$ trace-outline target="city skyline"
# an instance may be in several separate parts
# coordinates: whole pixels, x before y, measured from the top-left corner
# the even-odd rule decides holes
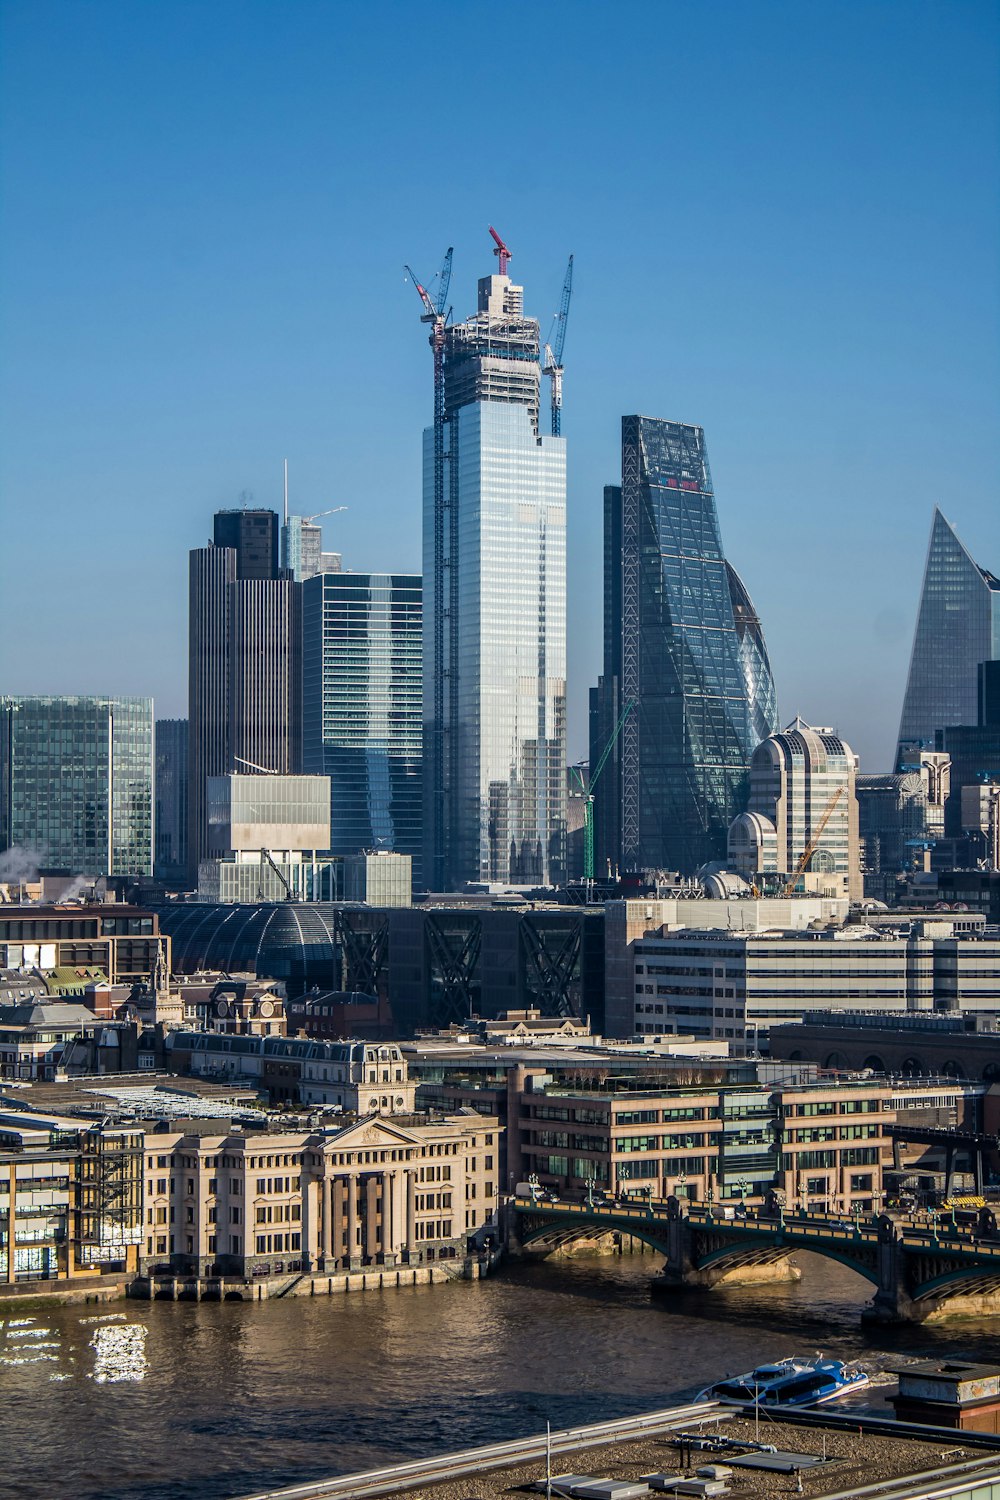
[[[765,629],[783,710],[837,725],[873,772],[891,767],[930,516],[939,504],[972,554],[988,566],[998,558],[995,175],[997,19],[980,7],[855,9],[857,25],[775,4],[746,17],[725,6],[724,26],[678,11],[670,22],[672,104],[666,120],[623,78],[628,42],[609,28],[588,39],[567,26],[568,10],[532,19],[525,34],[560,86],[600,83],[592,122],[569,100],[556,166],[522,165],[536,115],[513,113],[503,160],[483,162],[478,133],[454,142],[443,176],[465,190],[460,207],[432,191],[410,148],[417,97],[435,125],[452,108],[471,107],[490,79],[455,78],[448,104],[425,94],[402,33],[381,37],[378,87],[359,60],[373,44],[372,22],[355,16],[343,27],[244,8],[234,55],[225,4],[207,18],[138,16],[108,4],[85,27],[65,11],[52,29],[45,4],[4,12],[8,151],[8,305],[5,601],[20,617],[44,607],[5,684],[13,692],[152,694],[160,717],[184,712],[184,556],[214,510],[239,503],[241,492],[281,511],[281,460],[289,458],[293,512],[350,507],[327,522],[323,543],[359,571],[415,572],[420,566],[420,432],[430,418],[429,382],[402,262],[426,277],[455,242],[456,286],[471,287],[495,222],[514,249],[513,275],[533,288],[545,337],[569,250],[577,257],[563,424],[568,446],[569,759],[586,754],[586,701],[600,664],[600,520],[603,486],[614,478],[620,415],[631,410],[703,426],[712,433],[714,476],[728,502],[726,537]],[[123,619],[115,666],[98,680],[80,617],[91,594],[116,599]],[[27,569],[39,511],[62,543],[43,571]],[[650,44],[641,82],[651,83],[662,52],[652,6],[633,11]],[[189,110],[164,137],[158,112],[183,81]],[[455,48],[472,44],[474,18],[448,12]],[[676,173],[699,248],[676,225]],[[329,99],[323,61],[337,58],[338,98]]]

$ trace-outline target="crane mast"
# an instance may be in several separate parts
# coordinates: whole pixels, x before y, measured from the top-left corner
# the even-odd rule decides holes
[[[445,534],[447,513],[449,509],[445,478],[445,383],[444,368],[446,332],[450,309],[446,310],[452,267],[453,247],[448,247],[437,278],[436,295],[432,296],[407,265],[405,269],[414,284],[424,309],[420,321],[430,325],[429,343],[432,351],[434,390],[433,421],[433,587],[435,600],[445,598]],[[440,768],[445,764],[444,704],[444,613],[439,607],[433,614],[434,705],[431,756]],[[441,843],[441,815],[434,819],[435,834],[429,877],[433,882],[440,879],[443,850]],[[432,775],[432,786],[440,786],[440,776]]]
[[[783,899],[791,895],[798,880],[806,870],[815,852],[823,833],[838,802],[846,790],[843,785],[838,787],[827,803],[816,829],[808,841],[794,872],[788,880],[781,893]]]
[[[543,373],[551,378],[550,410],[551,414],[550,429],[553,436],[561,436],[563,354],[572,288],[574,258],[571,253],[565,275],[559,309],[553,319],[554,337],[550,331],[550,342],[545,343]]]

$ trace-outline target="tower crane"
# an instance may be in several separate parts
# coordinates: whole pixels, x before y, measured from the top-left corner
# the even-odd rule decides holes
[[[636,703],[636,698],[630,698],[621,712],[615,727],[589,778],[589,784],[585,787],[581,770],[575,766],[570,769],[575,772],[584,796],[584,881],[590,883],[594,878],[594,789],[619,738],[628,715]]]
[[[345,505],[334,507],[312,515],[300,517],[302,521],[310,524],[323,517],[333,514],[347,511],[349,507]]]
[[[788,880],[781,892],[781,897],[786,898],[791,895],[798,880],[807,868],[815,852],[826,826],[846,788],[842,784],[828,800],[816,829],[808,841],[794,872]]]
[[[506,276],[509,262],[512,257],[512,252],[491,224],[488,231],[495,243],[494,253],[498,258],[500,275]]]
[[[454,248],[448,247],[437,278],[436,294],[432,296],[407,265],[406,271],[415,286],[423,307],[420,321],[430,325],[429,341],[433,357],[434,401],[433,410],[433,530],[434,536],[433,579],[434,597],[439,600],[448,599],[454,609],[457,578],[450,577],[445,588],[446,554],[445,540],[447,503],[445,473],[445,395],[444,362],[447,326],[450,310],[446,311]],[[430,748],[431,780],[443,772],[445,757],[444,704],[444,612],[437,609],[434,613],[432,645],[433,675],[433,730]],[[434,841],[431,851],[431,879],[438,878],[444,849],[440,844],[440,825],[436,819]],[[453,528],[457,524],[453,514],[450,519]]]
[[[554,316],[555,337],[551,344],[547,342],[544,347],[543,373],[551,377],[551,434],[558,437],[561,431],[562,387],[563,366],[562,360],[572,289],[574,255],[570,254],[563,286],[559,310]]]

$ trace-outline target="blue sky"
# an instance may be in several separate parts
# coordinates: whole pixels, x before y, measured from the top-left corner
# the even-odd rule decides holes
[[[933,505],[939,503],[977,559],[1000,572],[1000,96],[1000,12],[991,0],[660,3],[352,6],[308,0],[137,4],[8,0],[0,6],[0,128],[2,135],[3,658],[0,687],[9,691],[153,693],[161,716],[186,712],[186,551],[208,537],[213,510],[241,499],[279,505],[282,458],[289,458],[293,508],[308,513],[347,503],[325,535],[356,569],[420,569],[420,433],[431,412],[430,357],[404,260],[427,278],[453,243],[455,316],[473,310],[476,279],[494,266],[486,225],[495,222],[516,253],[511,267],[546,332],[571,250],[577,272],[567,340],[564,431],[569,441],[570,754],[586,752],[586,694],[599,665],[602,486],[619,474],[620,415],[636,411],[705,425],[726,549],[754,596],[772,653],[782,714],[836,725],[875,771],[891,758]]]

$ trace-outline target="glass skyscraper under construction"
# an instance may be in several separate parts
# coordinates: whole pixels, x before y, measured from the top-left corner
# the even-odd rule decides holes
[[[436,427],[425,432],[424,489],[424,875],[431,889],[453,889],[465,883],[548,885],[564,880],[566,839],[566,571],[566,475],[564,439],[539,434],[539,322],[523,315],[523,290],[503,274],[480,279],[477,314],[443,332],[443,395]]]
[[[977,722],[977,675],[979,663],[1000,658],[1000,579],[976,563],[940,510],[935,509],[898,736],[897,767],[904,770],[919,760],[919,749],[935,749],[935,733],[950,725],[971,725]]]
[[[591,764],[595,764],[621,721],[619,740],[596,788],[597,874],[620,861],[627,869],[667,869],[689,874],[706,862],[725,859],[728,824],[743,810],[749,760],[757,743],[777,728],[776,696],[762,630],[747,590],[724,556],[702,427],[637,416],[623,418],[623,484],[605,490],[605,669],[592,702]]]

